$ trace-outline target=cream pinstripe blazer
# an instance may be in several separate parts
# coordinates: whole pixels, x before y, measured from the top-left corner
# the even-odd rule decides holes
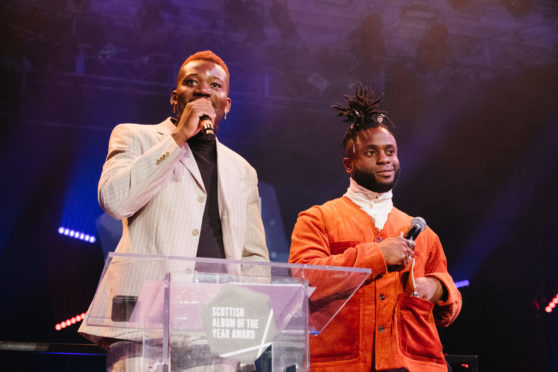
[[[196,256],[206,196],[206,191],[193,154],[187,144],[180,148],[170,135],[175,126],[168,118],[158,125],[122,124],[115,127],[111,135],[108,153],[98,187],[98,197],[100,205],[108,214],[123,221],[123,234],[115,252],[171,256]],[[218,197],[226,259],[238,260],[243,259],[269,261],[265,240],[265,235],[260,213],[260,206],[256,172],[244,158],[217,141]],[[138,293],[137,283],[142,283],[142,273],[136,273],[134,283],[124,283],[114,276],[108,285],[101,294],[101,284],[96,295],[105,297],[108,302],[113,296]],[[99,334],[84,323],[78,332]]]

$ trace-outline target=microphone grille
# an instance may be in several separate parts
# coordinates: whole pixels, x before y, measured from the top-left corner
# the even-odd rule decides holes
[[[419,229],[419,231],[423,231],[425,229],[426,225],[426,224],[425,220],[421,217],[414,217],[411,222],[412,227],[413,226],[417,226]]]

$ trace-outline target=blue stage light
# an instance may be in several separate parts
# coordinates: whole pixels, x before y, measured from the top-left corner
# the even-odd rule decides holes
[[[71,229],[62,226],[58,228],[58,233],[62,235],[68,236],[73,238],[85,241],[91,243],[95,243],[96,239],[94,235],[87,234],[83,232],[71,230]]]

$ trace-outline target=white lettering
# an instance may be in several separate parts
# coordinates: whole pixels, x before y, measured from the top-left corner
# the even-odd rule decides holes
[[[237,329],[233,329],[232,332],[232,338],[235,339],[255,339],[256,335],[254,330]]]
[[[218,329],[213,329],[213,337],[223,339],[228,338],[226,339],[230,338],[230,330],[228,329],[224,329],[216,328]]]
[[[216,317],[218,318],[213,318],[213,327],[230,328],[235,328],[236,326],[236,319],[234,318],[222,318]]]
[[[247,324],[247,328],[251,328],[255,329],[259,328],[259,327],[258,323],[259,319],[246,319]]]
[[[212,314],[215,318],[217,316],[226,317],[237,317],[237,318],[246,316],[244,315],[246,310],[242,307],[218,307],[214,306],[213,308],[212,306]]]

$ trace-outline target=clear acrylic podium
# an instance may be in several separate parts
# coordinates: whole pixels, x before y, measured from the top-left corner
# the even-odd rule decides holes
[[[271,361],[272,371],[309,371],[308,337],[313,334],[319,334],[369,276],[371,269],[365,269],[280,263],[109,253],[97,290],[85,323],[103,337],[133,341],[142,345],[143,360],[142,371],[161,372],[189,370],[203,370],[236,371],[251,365],[265,350]]]

